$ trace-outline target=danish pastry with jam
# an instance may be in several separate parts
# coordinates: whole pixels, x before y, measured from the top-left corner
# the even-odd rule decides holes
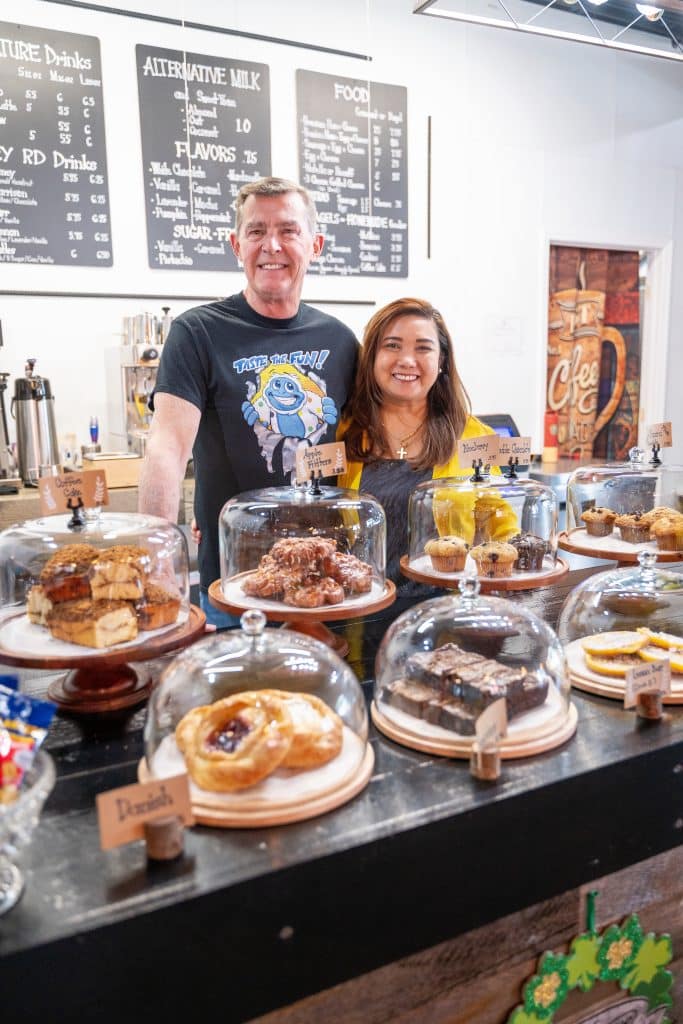
[[[246,788],[257,783],[274,771],[284,760],[289,751],[294,731],[293,722],[284,702],[266,692],[249,691],[216,701],[212,704],[193,709],[179,722],[175,733],[177,745],[184,755],[189,774],[197,785],[208,791],[227,792]]]
[[[343,735],[343,724],[341,719],[324,701],[312,694],[273,690],[264,691],[282,701],[290,715],[293,725],[293,734],[290,748],[282,763],[282,767],[294,769],[308,769],[321,766],[336,757],[341,752]]]

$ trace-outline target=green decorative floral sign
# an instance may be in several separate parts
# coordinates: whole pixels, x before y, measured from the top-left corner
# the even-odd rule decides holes
[[[616,982],[627,995],[614,1006],[617,1016],[611,1014],[609,1008],[598,1011],[598,1017],[588,1015],[584,1020],[605,1022],[623,1020],[624,1010],[629,1009],[628,1019],[641,1024],[672,1024],[667,1010],[672,1006],[671,989],[673,976],[666,968],[673,956],[671,940],[668,935],[643,934],[639,919],[634,913],[620,925],[611,925],[600,935],[593,927],[595,894],[591,893],[588,899],[588,931],[574,938],[566,955],[547,952],[539,959],[537,972],[524,986],[522,1004],[515,1008],[508,1018],[507,1024],[552,1024],[555,1015],[573,990],[589,992],[601,983]]]

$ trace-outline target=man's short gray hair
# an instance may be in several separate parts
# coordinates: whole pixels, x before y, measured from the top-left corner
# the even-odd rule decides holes
[[[276,196],[291,193],[295,193],[301,196],[305,206],[308,224],[312,235],[317,234],[317,211],[313,200],[310,194],[305,188],[290,180],[277,177],[264,177],[247,183],[240,189],[236,201],[236,213],[235,232],[239,234],[243,219],[243,211],[245,202],[250,195],[267,196]]]

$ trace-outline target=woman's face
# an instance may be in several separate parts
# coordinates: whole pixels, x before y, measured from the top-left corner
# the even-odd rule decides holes
[[[440,347],[436,326],[432,320],[416,315],[405,315],[397,318],[388,325],[380,341],[375,355],[374,368],[375,379],[381,390],[385,400],[400,403],[409,403],[425,401],[438,376],[440,360]]]

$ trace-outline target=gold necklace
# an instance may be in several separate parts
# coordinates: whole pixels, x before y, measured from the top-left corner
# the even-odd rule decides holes
[[[390,438],[396,441],[399,441],[399,447],[396,451],[396,454],[400,460],[405,460],[408,453],[406,445],[421,431],[424,426],[425,421],[423,420],[412,432],[402,438],[399,438],[394,435],[385,427]]]

